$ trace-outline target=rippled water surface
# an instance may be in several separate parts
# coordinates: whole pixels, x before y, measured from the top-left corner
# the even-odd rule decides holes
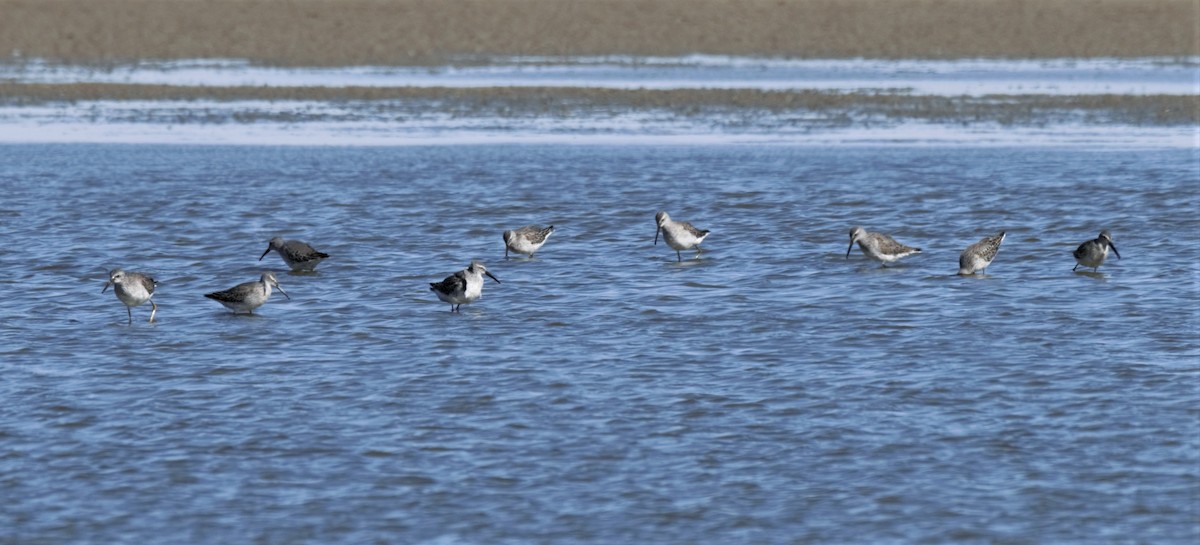
[[[0,145],[0,287],[7,288],[0,329],[0,543],[1194,543],[1200,536],[1200,439],[1197,155],[1192,149],[1089,152],[1085,147],[891,147],[463,145],[401,148]],[[276,296],[254,316],[234,316],[201,294],[256,278],[273,269],[292,299]],[[483,299],[453,314],[427,288],[476,257],[504,283],[487,282]],[[120,266],[159,278],[157,321],[148,325],[149,307],[135,307],[133,325],[112,292],[101,294],[106,269]],[[886,270],[847,247],[849,228],[859,224],[925,250]],[[712,231],[698,259],[652,243],[658,209]],[[314,274],[289,274],[275,253],[256,261],[273,235],[304,239],[333,256]],[[967,245],[1003,228],[1009,237],[984,278],[955,277],[958,254]],[[532,223],[553,224],[558,229],[535,259],[505,259],[501,231]],[[1073,274],[1072,249],[1109,228],[1123,259]]]
[[[20,63],[0,62],[0,79],[29,83],[104,83],[221,86],[264,86],[569,87],[628,89],[732,88],[767,90],[813,89],[843,91],[904,92],[935,95],[1116,94],[1195,94],[1198,57],[1157,57],[1134,59],[1064,59],[1018,60],[979,59],[957,60],[794,59],[695,55],[679,57],[529,57],[464,59],[468,64],[457,66],[417,67],[366,66],[322,68],[284,68],[258,65],[237,59],[200,59],[166,62],[142,62],[99,67],[61,64],[36,60]]]

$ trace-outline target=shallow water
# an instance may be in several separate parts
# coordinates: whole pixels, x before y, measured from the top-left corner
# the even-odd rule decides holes
[[[902,118],[888,118],[841,111],[799,111],[783,115],[763,110],[709,112],[699,115],[627,108],[571,111],[558,115],[491,112],[461,114],[419,101],[409,104],[352,104],[304,101],[99,101],[33,106],[0,107],[0,144],[127,144],[339,146],[405,146],[502,144],[656,146],[674,145],[863,146],[896,145],[950,147],[1066,146],[1092,150],[1109,149],[1188,150],[1197,148],[1197,128],[1189,124],[1135,124],[1095,121],[1090,113],[1057,111],[1054,119],[1034,118],[1016,125],[991,119],[935,122]]]
[[[0,63],[0,78],[25,83],[107,83],[190,86],[468,87],[579,87],[621,89],[698,89],[810,90],[884,93],[897,92],[938,96],[1029,95],[1162,94],[1187,95],[1196,93],[1198,57],[1118,59],[1053,59],[1031,60],[973,59],[958,60],[795,59],[693,55],[680,57],[498,57],[466,58],[463,65],[426,67],[365,66],[324,68],[263,66],[236,59],[201,59],[159,62],[148,61],[110,66],[80,66],[39,61]]]
[[[901,144],[947,146],[1069,145],[1090,148],[1194,149],[1197,131],[1179,98],[1200,93],[1196,67],[1200,58],[996,60],[819,60],[709,56],[655,57],[491,57],[465,58],[460,65],[432,67],[365,66],[321,68],[260,66],[239,59],[199,59],[98,66],[66,65],[42,61],[0,62],[0,81],[7,80],[10,97],[0,97],[0,144],[26,143],[405,146],[435,144],[553,144],[564,143],[656,145],[778,144],[815,146]],[[437,88],[428,95],[385,98],[310,98],[313,91],[346,87]],[[697,89],[730,90],[715,102],[682,94],[660,103],[663,93]],[[798,105],[755,101],[761,91],[799,92]],[[255,88],[266,96],[213,93],[213,88]],[[852,102],[812,100],[813,95],[862,94]],[[595,92],[622,89],[627,102],[609,103]],[[60,90],[33,90],[33,84],[64,85]],[[455,92],[483,87],[483,92],[461,95]]]
[[[1127,543],[1192,543],[1198,536],[1198,416],[1197,156],[1187,150],[1091,152],[1077,148],[686,146],[445,146],[388,148],[0,145],[0,257],[9,294],[0,331],[1,543],[837,543]],[[313,274],[279,274],[284,290],[253,316],[234,316],[201,294],[284,269],[276,254],[256,260],[276,234],[303,239],[333,256]],[[480,258],[503,283],[488,282],[482,299],[454,315],[428,291],[428,284]],[[135,307],[133,325],[112,293],[100,293],[107,267],[149,272],[159,280],[157,322],[147,325],[149,307]],[[925,251],[887,270],[846,249],[851,225],[886,232]],[[699,259],[653,244],[654,213],[661,208],[712,232]],[[558,229],[535,259],[505,259],[500,231],[531,223],[551,223]],[[1002,228],[1010,234],[986,277],[954,276],[961,249]],[[1072,273],[1072,249],[1108,227],[1121,254],[1093,272]]]

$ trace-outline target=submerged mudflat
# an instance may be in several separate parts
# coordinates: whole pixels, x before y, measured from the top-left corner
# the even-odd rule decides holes
[[[478,58],[471,66],[300,68],[273,67],[232,60],[145,62],[103,68],[38,61],[0,65],[0,118],[6,121],[0,141],[136,141],[381,144],[474,139],[482,134],[510,142],[570,137],[577,141],[703,138],[803,144],[827,138],[884,141],[936,140],[1019,141],[1054,139],[1055,133],[1072,142],[1110,140],[1114,131],[1122,133],[1126,145],[1190,145],[1188,128],[1200,122],[1191,80],[1198,59],[1119,59],[1019,61],[973,60],[941,61],[799,60],[729,57],[692,56],[675,58]]]

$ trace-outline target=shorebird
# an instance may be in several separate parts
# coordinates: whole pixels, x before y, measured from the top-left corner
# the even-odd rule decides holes
[[[478,261],[472,261],[468,267],[447,277],[442,282],[430,283],[430,290],[434,292],[440,300],[450,304],[452,312],[457,311],[461,305],[473,302],[481,297],[484,282],[483,275],[490,277],[498,283],[501,283],[496,277],[486,270],[485,266]]]
[[[148,322],[153,322],[157,307],[151,299],[154,293],[157,283],[153,278],[143,273],[133,272],[126,272],[118,268],[110,271],[108,280],[102,289],[103,294],[111,284],[117,297],[127,308],[127,313],[129,317],[129,323],[132,323],[131,307],[142,305],[148,301],[152,304],[152,311]]]
[[[985,237],[978,242],[967,247],[961,254],[959,260],[959,275],[971,275],[978,271],[986,273],[986,269],[994,259],[1007,233],[1003,231],[996,235]]]
[[[290,300],[289,296],[278,283],[274,274],[270,272],[264,272],[259,281],[253,281],[240,284],[226,290],[205,294],[205,297],[215,300],[235,313],[242,311],[252,314],[253,309],[260,307],[270,298],[272,287],[276,288]]]
[[[293,271],[312,271],[323,260],[330,256],[316,250],[306,243],[298,240],[285,240],[281,237],[274,237],[269,242],[268,247],[260,257],[260,262],[271,250],[275,250]]]
[[[870,258],[880,261],[882,266],[906,256],[921,252],[921,248],[913,248],[900,243],[889,236],[881,233],[868,232],[861,227],[853,227],[850,232],[850,243],[846,255],[847,260],[855,243],[859,244],[861,251]]]
[[[532,225],[513,230],[507,230],[503,232],[503,237],[506,247],[506,259],[510,250],[515,253],[526,255],[531,258],[535,252],[543,246],[548,238],[555,230],[553,226],[543,228],[537,225]]]
[[[693,248],[699,253],[699,245],[711,231],[698,229],[688,222],[671,220],[667,212],[661,211],[656,214],[656,227],[655,246],[657,243],[659,231],[661,230],[665,243],[677,252],[677,261],[682,261],[680,251]]]
[[[1110,248],[1119,260],[1121,257],[1116,247],[1112,241],[1111,235],[1109,230],[1106,229],[1101,231],[1099,235],[1096,239],[1087,241],[1081,244],[1072,254],[1077,262],[1076,266],[1071,270],[1075,271],[1080,265],[1087,267],[1093,267],[1095,273],[1106,258]]]

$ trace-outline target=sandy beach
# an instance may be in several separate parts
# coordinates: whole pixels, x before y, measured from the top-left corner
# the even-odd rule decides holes
[[[478,55],[662,55],[709,54],[809,58],[1132,57],[1197,55],[1197,6],[1190,0],[460,0],[0,0],[0,56],[105,64],[144,59],[236,58],[277,65],[413,65],[446,63]]]

